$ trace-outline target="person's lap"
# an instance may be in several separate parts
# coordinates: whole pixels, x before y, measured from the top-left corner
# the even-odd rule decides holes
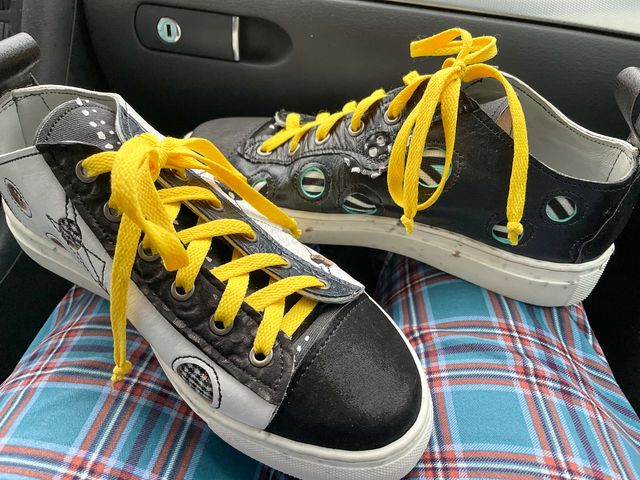
[[[434,432],[425,455],[409,476],[413,478],[640,478],[640,422],[620,391],[587,322],[583,307],[543,308],[512,301],[403,257],[390,256],[380,276],[377,298],[401,326],[424,364],[436,409]],[[127,340],[135,370],[117,390],[111,388],[112,347],[107,302],[74,287],[57,308],[12,375],[0,387],[0,478],[96,478],[141,479],[164,478],[216,479],[277,478],[281,476],[232,449],[214,435],[175,393],[156,361],[148,344],[130,327]]]

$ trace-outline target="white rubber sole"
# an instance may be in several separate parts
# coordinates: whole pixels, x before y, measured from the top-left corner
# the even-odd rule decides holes
[[[191,389],[177,373],[156,354],[162,368],[178,393],[215,433],[232,446],[251,457],[276,469],[302,479],[319,480],[329,479],[346,480],[389,480],[402,478],[416,465],[427,446],[433,427],[433,407],[427,386],[423,378],[423,395],[421,409],[413,426],[400,438],[388,445],[377,449],[355,452],[319,447],[290,440],[241,423],[211,408],[207,401]],[[62,248],[51,241],[34,234],[17,220],[5,204],[4,209],[8,227],[24,251],[35,261],[56,274],[101,296],[108,299],[108,295],[86,275],[73,257]],[[419,366],[419,361],[414,353],[414,359]]]
[[[318,447],[286,439],[240,423],[211,409],[203,398],[199,396],[187,395],[189,387],[180,376],[160,361],[162,366],[174,387],[190,406],[209,426],[218,435],[231,445],[249,456],[278,470],[298,478],[313,480],[338,479],[363,480],[382,480],[399,479],[406,475],[417,463],[427,446],[433,426],[433,412],[429,395],[423,397],[423,405],[416,421],[409,431],[401,438],[386,446],[378,449],[354,452]]]
[[[513,254],[487,245],[459,234],[438,228],[416,223],[414,231],[411,235],[406,234],[404,227],[396,218],[351,214],[329,214],[283,209],[296,220],[303,233],[300,240],[306,243],[364,246],[389,251],[410,257],[505,296],[536,305],[547,306],[563,306],[578,303],[589,295],[599,280],[615,248],[612,244],[599,258],[579,264],[567,264],[544,261]],[[250,208],[247,213],[254,214]]]

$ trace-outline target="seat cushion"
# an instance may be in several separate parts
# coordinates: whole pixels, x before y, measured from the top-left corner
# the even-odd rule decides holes
[[[403,257],[390,254],[381,273],[376,297],[403,329],[417,351],[427,372],[435,409],[434,433],[428,448],[409,478],[626,479],[640,478],[640,422],[617,385],[580,306],[565,308],[541,308],[513,301]],[[175,393],[143,338],[130,326],[127,345],[135,368],[118,389],[111,388],[112,348],[107,302],[81,289],[73,288],[53,313],[11,376],[0,387],[0,478],[201,479],[261,479],[285,477],[239,453],[217,438]]]

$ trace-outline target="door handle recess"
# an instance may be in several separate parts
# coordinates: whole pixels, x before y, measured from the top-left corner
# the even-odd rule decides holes
[[[136,33],[142,45],[152,50],[217,59],[250,63],[275,63],[288,54],[292,46],[291,38],[283,29],[274,23],[263,19],[252,17],[242,17],[214,12],[149,4],[143,4],[136,9],[135,20]]]

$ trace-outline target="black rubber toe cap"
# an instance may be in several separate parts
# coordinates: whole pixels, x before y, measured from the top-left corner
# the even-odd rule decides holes
[[[204,138],[212,141],[223,154],[228,157],[232,156],[240,144],[248,139],[254,132],[267,123],[269,119],[265,117],[231,117],[212,120],[199,125],[193,132],[192,137]]]
[[[267,429],[271,433],[297,441],[324,447],[347,450],[363,450],[380,448],[401,437],[414,424],[420,409],[422,395],[420,373],[408,347],[399,333],[375,303],[364,295],[337,314],[324,337],[319,339],[297,368],[287,392],[287,396]]]

